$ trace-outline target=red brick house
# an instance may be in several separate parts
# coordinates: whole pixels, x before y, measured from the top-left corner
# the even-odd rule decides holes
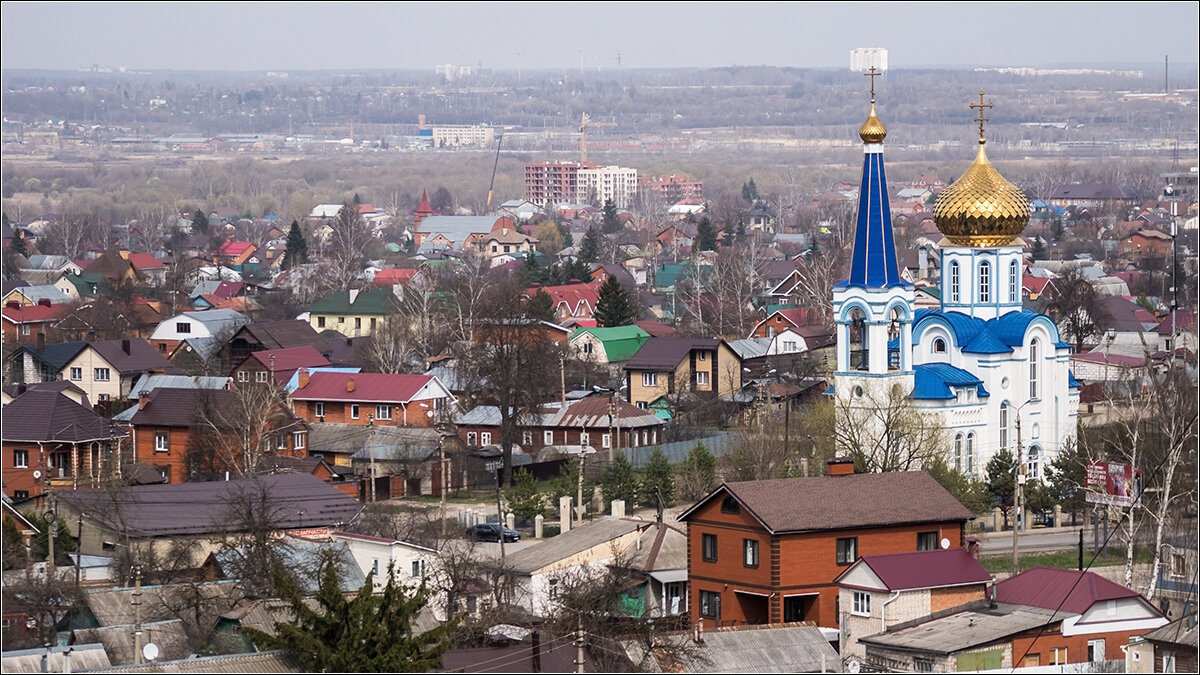
[[[838,626],[838,588],[833,580],[861,556],[916,551],[923,541],[947,539],[950,547],[962,546],[964,526],[974,516],[927,473],[914,471],[855,475],[850,459],[836,457],[827,476],[725,483],[681,514],[678,519],[688,524],[689,605],[695,618],[704,619],[707,626],[808,621],[827,627]]]
[[[299,371],[298,387],[292,394],[293,408],[296,415],[309,423],[343,423],[355,425],[406,426],[433,428],[441,412],[453,407],[455,400],[452,394],[436,376],[413,374],[318,372],[310,373],[302,367]]]
[[[284,386],[300,368],[316,368],[332,366],[331,362],[314,347],[310,346],[258,351],[247,356],[239,363],[235,365],[230,375],[240,386],[261,385]]]

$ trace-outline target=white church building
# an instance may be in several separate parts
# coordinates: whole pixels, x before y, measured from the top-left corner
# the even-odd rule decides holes
[[[1023,192],[1002,177],[985,154],[983,97],[970,107],[979,109],[979,150],[972,166],[935,200],[934,219],[941,234],[941,305],[935,309],[914,307],[914,287],[902,278],[897,264],[883,160],[884,126],[876,115],[874,89],[872,84],[871,113],[860,129],[865,157],[849,279],[835,285],[833,304],[837,330],[837,363],[832,391],[838,410],[839,440],[851,429],[862,429],[875,455],[903,454],[906,449],[892,446],[913,441],[911,436],[898,438],[886,429],[906,410],[939,425],[948,464],[970,477],[984,477],[987,462],[1003,448],[1022,458],[1032,478],[1041,477],[1048,462],[1075,436],[1080,388],[1069,369],[1069,345],[1062,342],[1052,318],[1022,308],[1023,241],[1019,236],[1029,222],[1030,204]]]

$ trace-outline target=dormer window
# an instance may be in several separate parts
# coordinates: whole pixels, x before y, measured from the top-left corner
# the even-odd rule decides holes
[[[721,506],[721,512],[731,514],[740,514],[740,506],[737,500],[734,497],[730,496],[724,499]]]

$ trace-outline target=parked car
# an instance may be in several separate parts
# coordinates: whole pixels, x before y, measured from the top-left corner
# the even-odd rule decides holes
[[[502,532],[504,542],[515,542],[520,540],[520,532],[507,528],[503,528],[497,523],[481,523],[467,529],[466,534],[467,538],[480,541],[495,542],[499,542]]]

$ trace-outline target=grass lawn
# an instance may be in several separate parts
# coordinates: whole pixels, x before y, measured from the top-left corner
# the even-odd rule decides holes
[[[1046,552],[1019,554],[1020,570],[1026,570],[1039,566],[1072,569],[1078,569],[1078,550]],[[1084,566],[1090,568],[1125,564],[1124,550],[1115,551],[1110,547],[1106,554],[1094,559],[1090,548],[1084,548]],[[980,563],[990,573],[1007,572],[1012,570],[1012,554],[980,556]],[[1145,549],[1135,549],[1134,563],[1148,563],[1152,561],[1152,552]]]

